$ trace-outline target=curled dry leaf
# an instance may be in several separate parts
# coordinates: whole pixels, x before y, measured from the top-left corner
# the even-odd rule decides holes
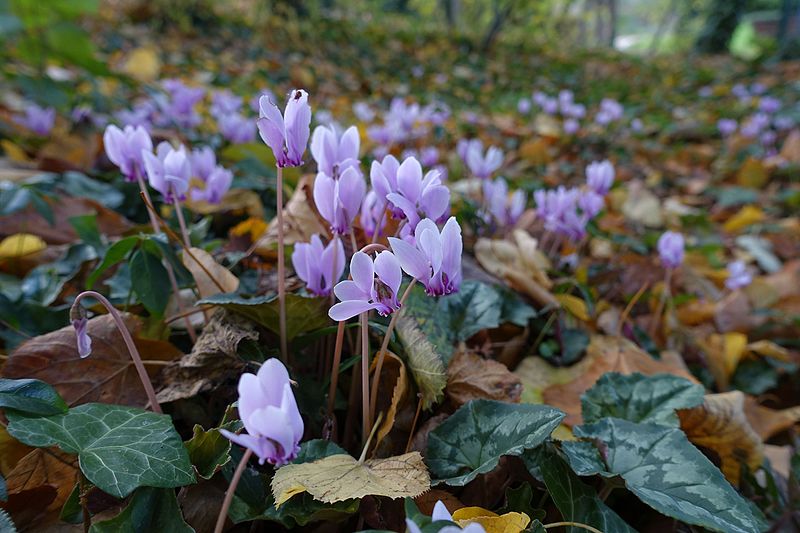
[[[742,464],[746,464],[751,471],[758,469],[763,461],[763,443],[760,437],[750,424],[744,410],[745,395],[739,390],[723,393],[706,395],[703,404],[693,408],[678,411],[681,428],[686,434],[690,441],[697,445],[713,450],[721,459],[721,469],[726,478],[734,485],[738,485]]]
[[[313,234],[328,235],[328,230],[326,225],[318,214],[314,206],[313,195],[313,177],[304,176],[299,182],[293,194],[284,208],[283,218],[284,226],[284,242],[287,246],[299,242],[308,242]],[[273,258],[277,256],[277,217],[270,222],[269,229],[258,242],[255,248],[256,253],[267,258]]]
[[[542,393],[543,402],[560,409],[567,414],[564,423],[570,426],[582,423],[580,397],[587,390],[606,372],[617,372],[625,375],[638,372],[648,376],[661,373],[667,373],[683,377],[694,383],[698,382],[686,369],[674,361],[656,360],[633,343],[625,338],[596,335],[591,338],[585,358],[589,363],[579,363],[582,372],[569,382],[561,384],[554,384],[545,388]]]
[[[369,460],[360,463],[353,457],[343,454],[332,455],[310,463],[293,464],[287,465],[277,470],[271,484],[276,507],[279,507],[292,497],[303,492],[309,492],[314,499],[327,503],[332,503],[370,495],[394,498],[419,496],[430,488],[430,476],[419,452],[411,452],[400,456]]]
[[[800,406],[779,410],[773,409],[760,405],[754,397],[747,396],[744,403],[744,411],[751,425],[764,442],[773,436],[791,427],[795,424],[800,421]]]
[[[40,379],[53,386],[70,406],[91,402],[136,406],[144,406],[147,402],[146,395],[127,349],[111,316],[103,315],[88,320],[88,333],[92,340],[92,354],[83,360],[78,354],[74,328],[70,325],[50,333],[28,340],[11,353],[2,371],[2,376],[15,379],[24,378]],[[142,338],[143,323],[137,316],[122,312],[122,317],[152,379],[158,375],[163,363],[180,357],[181,351],[168,342]]]
[[[226,268],[218,263],[211,254],[199,248],[193,247],[189,249],[191,255],[184,250],[182,256],[182,261],[194,278],[201,298],[206,298],[216,294],[234,292],[239,288],[239,279]]]
[[[384,415],[375,437],[375,448],[392,429],[400,406],[406,396],[408,385],[407,373],[403,361],[394,353],[386,351],[377,390],[384,392],[378,395],[375,409],[376,417],[381,411]],[[373,375],[377,364],[377,353],[372,364],[371,372]],[[391,397],[387,392],[392,389]]]
[[[43,486],[52,486],[56,492],[55,498],[47,507],[47,511],[54,511],[59,510],[67,499],[77,480],[77,471],[78,463],[77,456],[60,451],[56,448],[38,448],[33,450],[20,460],[8,475],[6,480],[8,495],[17,494]]]
[[[244,363],[237,355],[238,344],[244,340],[256,341],[258,337],[256,326],[249,320],[235,313],[218,309],[207,323],[190,353],[166,367],[161,375],[165,385],[157,394],[158,401],[164,403],[192,397],[199,393],[210,389],[228,379],[232,379],[240,373]]]
[[[485,359],[471,351],[459,351],[452,358],[447,369],[447,382],[445,393],[457,408],[473,399],[482,398],[508,402],[519,403],[522,390],[522,385],[519,377],[513,373],[503,364],[493,360]]]
[[[526,513],[511,512],[499,515],[487,509],[479,507],[464,507],[456,510],[452,513],[453,521],[463,528],[472,523],[480,524],[484,529],[486,533],[504,533],[521,532],[525,530],[531,521],[530,517]]]
[[[537,241],[522,229],[516,229],[512,235],[513,241],[481,238],[475,243],[475,256],[483,268],[491,274],[506,281],[512,288],[525,294],[541,305],[548,305],[556,307],[559,303],[549,290],[553,286],[545,271],[549,266],[549,261],[537,247]]]
[[[714,378],[719,389],[724,390],[729,388],[730,380],[739,363],[746,352],[747,344],[747,336],[741,333],[730,332],[723,334],[712,334],[698,340],[698,344],[706,355],[706,362],[709,370]]]

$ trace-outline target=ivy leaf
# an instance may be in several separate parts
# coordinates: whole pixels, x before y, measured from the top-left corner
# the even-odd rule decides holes
[[[91,482],[105,492],[122,499],[139,486],[171,488],[193,483],[195,478],[187,452],[168,415],[161,415],[136,408],[94,403],[89,403],[70,409],[67,413],[48,417],[33,418],[11,411],[7,413],[9,421],[8,432],[19,441],[34,447],[58,446],[65,452],[78,454],[81,469]]]
[[[171,291],[168,275],[159,257],[148,252],[143,249],[139,249],[132,255],[129,263],[131,276],[132,288],[141,302],[150,313],[160,316],[164,313]]]
[[[280,334],[279,321],[279,303],[276,295],[270,295],[252,298],[246,298],[240,295],[228,293],[214,295],[199,301],[198,304],[216,305],[230,310],[242,315],[276,333]],[[327,299],[319,298],[309,298],[290,293],[286,297],[286,333],[289,340],[294,339],[297,335],[322,328],[331,324],[327,314],[329,303]]]
[[[490,400],[479,399],[468,402],[429,434],[426,461],[435,479],[434,484],[443,483],[454,486],[463,486],[481,474],[492,471],[502,455],[520,455],[526,450],[539,446],[560,423],[564,416],[560,411],[544,405],[524,404],[511,404]]]
[[[619,475],[625,480],[627,488],[644,502],[661,513],[686,523],[725,533],[758,533],[762,522],[754,516],[750,506],[731,486],[720,471],[696,448],[690,443],[683,432],[678,429],[654,424],[639,424],[615,418],[605,418],[596,423],[575,427],[575,435],[581,438],[597,439],[604,444],[607,475]]]
[[[646,376],[640,373],[625,375],[616,372],[604,374],[581,398],[583,419],[588,424],[606,417],[613,417],[638,423],[651,423],[677,427],[680,423],[674,410],[693,407],[703,403],[704,389],[702,385],[692,383],[684,378],[668,374],[659,374],[652,376]]]
[[[42,381],[34,379],[10,379],[0,378],[0,408],[13,409],[22,413],[47,416],[66,412],[68,408],[66,403],[52,386]]]
[[[134,495],[127,507],[115,517],[105,521],[94,523],[90,529],[90,533],[134,533],[144,531],[165,531],[179,533],[191,533],[195,531],[183,519],[174,490],[161,488],[141,487]]]
[[[609,507],[602,500],[592,488],[581,481],[551,446],[543,446],[523,454],[523,459],[530,470],[538,472],[541,476],[547,488],[548,493],[566,521],[571,521],[590,525],[602,531],[621,533],[636,533],[633,529]],[[585,533],[579,528],[567,527],[566,533]]]

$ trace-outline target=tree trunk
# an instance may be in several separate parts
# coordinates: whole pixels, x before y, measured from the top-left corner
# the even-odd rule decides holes
[[[714,0],[709,9],[705,25],[695,45],[697,51],[705,53],[723,53],[727,51],[733,33],[738,25],[745,8],[746,0]]]

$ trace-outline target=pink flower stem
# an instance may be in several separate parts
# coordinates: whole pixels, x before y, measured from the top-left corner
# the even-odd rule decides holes
[[[277,166],[276,200],[278,231],[278,289],[279,311],[280,350],[282,363],[288,364],[288,351],[286,325],[285,290],[285,269],[284,246],[283,202],[283,184],[282,167]]]
[[[248,448],[245,452],[236,469],[226,492],[224,500],[215,526],[214,533],[222,533],[226,520],[228,511],[230,507],[236,489],[249,460],[252,455],[252,450]]]
[[[125,343],[138,374],[144,388],[149,401],[150,407],[153,411],[160,414],[163,412],[157,400],[155,392],[142,360],[129,331],[117,309],[101,294],[92,290],[79,293],[73,303],[73,307],[78,306],[80,301],[86,297],[91,297],[97,300],[106,308],[113,319]]]
[[[336,390],[338,382],[339,368],[341,361],[341,357],[343,345],[346,321],[339,321],[338,324],[332,367],[327,410],[327,418],[332,420],[334,407]]]
[[[192,247],[191,242],[182,210],[180,201],[177,195],[172,194],[174,198],[173,203],[175,209],[184,243],[187,249]]]
[[[382,211],[375,228],[372,238],[371,243],[376,243],[380,233],[381,233],[381,226],[382,226],[386,211],[386,206],[384,203],[384,208]]]
[[[368,313],[363,313],[360,315],[361,327],[362,349],[361,373],[362,395],[362,415],[363,445],[366,445],[370,429],[369,390],[369,349],[368,326]]]

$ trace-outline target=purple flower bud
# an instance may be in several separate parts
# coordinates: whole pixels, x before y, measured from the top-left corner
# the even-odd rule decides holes
[[[318,166],[318,171],[323,173],[335,179],[348,168],[352,167],[359,171],[359,154],[360,140],[358,130],[355,126],[350,126],[341,136],[331,127],[319,126],[314,130],[311,140],[310,151]]]
[[[614,182],[615,176],[615,170],[610,161],[606,160],[600,162],[593,162],[588,165],[585,170],[588,187],[598,194],[603,196],[607,194]]]
[[[365,181],[356,167],[347,167],[339,179],[335,179],[321,172],[316,175],[313,194],[316,207],[325,220],[329,222],[332,231],[337,234],[343,234],[349,231],[352,224],[359,212],[360,207],[366,191]]]
[[[35,104],[31,104],[26,107],[24,115],[16,115],[12,118],[17,124],[21,125],[30,130],[37,135],[42,136],[48,135],[54,126],[56,116],[55,109],[51,107],[43,108]]]
[[[386,197],[394,206],[402,212],[403,217],[407,219],[410,230],[414,230],[422,217],[426,217],[436,220],[443,216],[449,207],[450,197],[450,190],[441,183],[439,172],[435,170],[429,171],[423,179],[421,164],[414,158],[407,158],[399,167],[397,173],[397,192],[390,193]]]
[[[366,254],[360,251],[353,254],[350,264],[350,272],[352,279],[339,282],[334,288],[334,292],[340,301],[329,309],[329,315],[333,320],[340,321],[347,320],[361,313],[374,309],[382,316],[386,316],[401,307],[396,297],[402,280],[401,268],[397,259],[391,252],[385,251],[378,254],[374,261]]]
[[[303,164],[303,157],[310,134],[311,109],[308,103],[308,93],[301,89],[291,91],[283,116],[278,108],[266,94],[259,99],[260,111],[260,117],[257,123],[262,140],[272,149],[278,167],[288,167],[299,166]]]
[[[520,114],[525,115],[529,114],[531,110],[532,106],[530,99],[526,98],[521,98],[517,104],[517,110]]]
[[[238,435],[223,429],[219,431],[231,441],[253,451],[259,458],[260,465],[268,462],[278,467],[293,460],[299,451],[299,443],[304,433],[304,425],[291,386],[287,369],[277,358],[267,359],[256,374],[244,373],[240,378],[238,388],[238,410],[246,432]]]
[[[727,137],[733,134],[738,128],[738,124],[736,120],[732,119],[722,118],[717,121],[717,127],[720,133],[723,137]]]
[[[293,265],[298,277],[306,283],[308,291],[317,296],[322,297],[328,297],[334,285],[340,280],[345,268],[345,258],[344,249],[338,236],[335,236],[324,248],[319,236],[314,234],[309,243],[297,243],[294,248],[292,259]]]
[[[72,318],[72,324],[75,330],[79,355],[82,359],[88,357],[91,353],[92,340],[88,334],[87,328],[88,326],[88,320],[86,316],[82,316],[79,318]]]
[[[663,266],[668,269],[674,269],[678,267],[682,264],[684,257],[684,238],[682,234],[675,232],[667,231],[658,239],[657,247]]]
[[[563,121],[563,129],[565,134],[569,135],[573,135],[578,132],[580,128],[580,124],[575,118],[570,118]]]
[[[736,290],[748,286],[752,281],[752,276],[748,270],[747,267],[743,261],[738,260],[730,263],[727,266],[728,277],[725,281],[725,286],[731,290]]]
[[[193,149],[190,155],[190,163],[193,176],[198,178],[205,182],[216,168],[216,157],[213,149],[207,146]]]
[[[559,103],[557,99],[548,97],[542,101],[542,109],[545,114],[552,115],[558,112]]]
[[[391,237],[389,239],[392,249],[404,271],[422,283],[428,294],[438,296],[459,291],[462,276],[461,259],[463,247],[460,227],[454,217],[450,217],[440,233],[434,221],[427,219],[420,221],[415,230],[414,238],[415,247],[404,240]]]
[[[151,138],[145,129],[139,125],[135,127],[128,125],[122,131],[116,125],[109,125],[104,132],[103,140],[106,153],[109,159],[117,166],[128,181],[136,181],[136,176],[144,171],[143,151],[150,153],[153,149]]]
[[[177,151],[165,142],[161,142],[157,148],[157,156],[143,149],[142,154],[147,175],[150,186],[162,194],[165,202],[171,203],[176,196],[183,201],[189,186],[189,180],[191,176],[191,167],[185,148],[182,144]]]

